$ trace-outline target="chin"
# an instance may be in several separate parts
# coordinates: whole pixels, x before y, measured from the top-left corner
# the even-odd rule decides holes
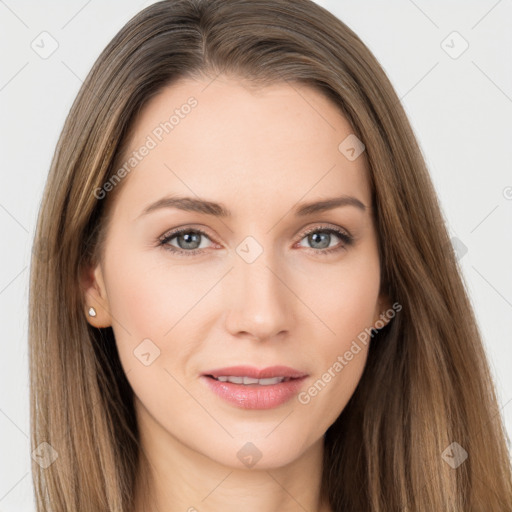
[[[214,450],[209,450],[203,453],[210,458],[226,466],[238,469],[257,470],[273,469],[287,466],[304,455],[309,446],[305,446],[304,432],[298,429],[296,437],[291,436],[289,431],[285,435],[279,435],[277,431],[279,427],[272,433],[272,429],[264,428],[265,432],[257,435],[253,431],[238,435],[233,438],[227,438],[223,443],[216,443]]]

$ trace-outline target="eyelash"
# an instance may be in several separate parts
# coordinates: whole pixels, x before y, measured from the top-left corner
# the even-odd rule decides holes
[[[325,249],[318,249],[310,248],[316,255],[325,256],[338,251],[345,249],[353,244],[354,238],[346,232],[343,231],[337,228],[318,226],[313,227],[304,232],[298,240],[299,242],[311,233],[319,232],[337,235],[342,241],[342,245],[337,246]],[[176,255],[185,257],[198,255],[204,253],[206,249],[183,250],[175,247],[168,244],[168,242],[177,236],[183,233],[195,233],[200,234],[210,239],[209,235],[203,230],[196,228],[184,227],[186,228],[179,228],[171,232],[164,235],[158,241],[158,245],[164,249],[169,251]]]

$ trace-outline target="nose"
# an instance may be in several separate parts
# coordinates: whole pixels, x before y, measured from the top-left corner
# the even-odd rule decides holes
[[[224,284],[224,297],[227,305],[226,320],[226,330],[235,337],[245,337],[261,341],[273,339],[279,335],[284,336],[295,322],[294,311],[294,305],[297,301],[292,292],[286,278],[286,273],[270,250],[264,250],[256,260],[251,263],[236,255],[233,268]]]

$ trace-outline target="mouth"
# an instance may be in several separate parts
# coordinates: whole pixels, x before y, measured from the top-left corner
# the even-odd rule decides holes
[[[259,370],[253,367],[240,366],[209,371],[201,375],[201,379],[211,391],[230,404],[242,409],[271,409],[279,406],[287,402],[298,393],[309,374],[284,366],[276,366]]]

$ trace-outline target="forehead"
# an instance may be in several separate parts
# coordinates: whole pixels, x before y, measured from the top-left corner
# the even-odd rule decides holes
[[[214,199],[257,211],[275,204],[293,205],[298,201],[343,194],[354,195],[370,207],[370,197],[365,154],[351,161],[339,149],[339,144],[354,132],[338,107],[317,90],[297,83],[281,82],[260,88],[248,87],[241,81],[221,76],[213,80],[184,79],[165,88],[148,102],[134,123],[121,165],[131,158],[134,165],[127,178],[123,195],[132,205],[146,203],[166,193],[177,193]],[[133,159],[138,151],[137,162]],[[151,149],[141,151],[144,146]]]

